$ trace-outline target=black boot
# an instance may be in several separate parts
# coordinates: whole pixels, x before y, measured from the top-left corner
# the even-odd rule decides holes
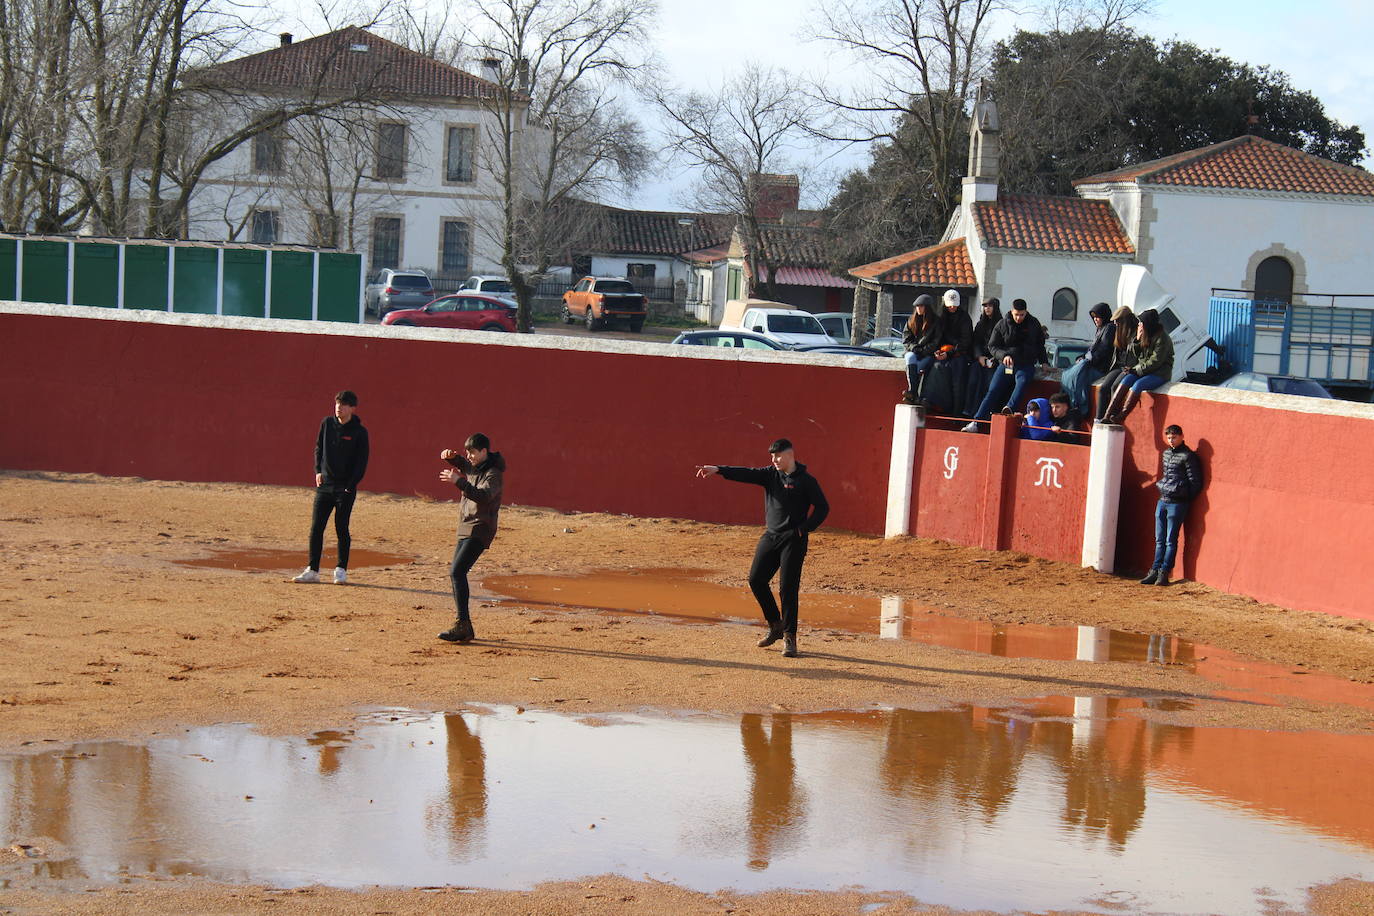
[[[1146,576],[1139,580],[1139,583],[1143,585],[1152,585],[1156,584],[1160,575],[1160,570],[1156,568],[1152,568]]]
[[[792,633],[785,634],[783,657],[792,658],[798,657],[797,639],[796,634]]]
[[[438,638],[450,642],[467,643],[475,639],[475,632],[470,620],[459,620],[450,629],[438,634]]]
[[[770,628],[769,633],[757,643],[757,646],[762,648],[770,646],[783,637],[781,629]]]
[[[1160,586],[1166,586],[1170,585],[1169,573],[1161,569],[1157,578],[1153,584]]]

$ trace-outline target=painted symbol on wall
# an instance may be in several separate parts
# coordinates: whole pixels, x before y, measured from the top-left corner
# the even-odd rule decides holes
[[[958,461],[959,449],[956,445],[945,449],[943,461],[945,470],[944,479],[952,479],[958,467]]]
[[[1041,486],[1057,488],[1062,488],[1059,478],[1059,469],[1063,467],[1063,460],[1050,457],[1043,457],[1036,460],[1040,470],[1040,474],[1034,486]]]

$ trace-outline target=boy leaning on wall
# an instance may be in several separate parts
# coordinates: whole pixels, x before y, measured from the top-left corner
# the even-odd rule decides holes
[[[1178,536],[1193,500],[1200,494],[1203,483],[1200,462],[1196,454],[1185,442],[1183,432],[1179,425],[1170,425],[1162,432],[1166,447],[1161,454],[1161,475],[1155,484],[1160,494],[1155,511],[1156,548],[1151,570],[1139,583],[1147,585],[1166,586],[1170,584],[1170,577],[1176,556]]]

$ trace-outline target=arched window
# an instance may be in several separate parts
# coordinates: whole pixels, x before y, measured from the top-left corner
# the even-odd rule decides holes
[[[1291,303],[1293,290],[1294,272],[1292,265],[1287,259],[1279,256],[1271,256],[1260,262],[1256,269],[1254,288],[1254,299],[1265,301]]]
[[[1073,321],[1077,319],[1078,307],[1078,298],[1076,292],[1070,288],[1061,288],[1054,295],[1052,301],[1051,318],[1054,320]]]

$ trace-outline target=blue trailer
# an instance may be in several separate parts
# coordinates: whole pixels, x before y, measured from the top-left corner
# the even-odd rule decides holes
[[[1235,370],[1310,378],[1328,387],[1374,389],[1374,296],[1358,296],[1303,294],[1297,297],[1305,300],[1326,299],[1330,305],[1293,304],[1288,301],[1260,298],[1245,290],[1214,289],[1210,300],[1208,332],[1225,353],[1225,358]],[[1369,308],[1339,306],[1334,303],[1343,300],[1368,301]],[[1221,357],[1214,353],[1208,356],[1208,367],[1220,365]]]

